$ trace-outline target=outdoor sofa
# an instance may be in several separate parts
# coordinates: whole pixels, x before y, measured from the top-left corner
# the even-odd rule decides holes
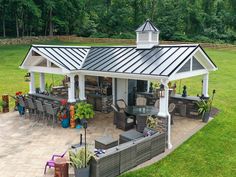
[[[152,158],[164,152],[165,151],[166,139],[165,133],[156,133],[151,136],[143,137],[142,137],[138,139],[126,142],[119,145],[106,150],[105,154],[100,154],[99,157],[93,157],[91,160],[91,177],[114,177]]]

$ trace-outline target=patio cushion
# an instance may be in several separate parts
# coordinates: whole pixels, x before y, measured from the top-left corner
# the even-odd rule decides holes
[[[158,133],[160,132],[158,132],[154,129],[153,129],[146,127],[145,126],[143,133],[143,134],[146,138],[146,136],[151,136],[156,133],[160,134]]]
[[[134,119],[132,118],[127,118],[127,123],[133,123],[134,121]]]
[[[120,143],[124,143],[128,141],[134,140],[144,137],[143,134],[137,131],[132,129],[132,130],[127,131],[122,133],[121,135],[120,133]]]

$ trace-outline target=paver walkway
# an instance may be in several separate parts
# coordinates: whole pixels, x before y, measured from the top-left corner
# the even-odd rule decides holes
[[[17,112],[10,112],[12,113],[0,114],[0,177],[40,177],[44,176],[43,173],[45,162],[50,159],[52,154],[58,154],[62,153],[73,144],[79,143],[80,133],[84,134],[84,131],[80,129],[69,129],[71,128],[64,129],[60,127],[53,128],[42,123],[39,123],[29,118],[19,117]],[[117,140],[122,130],[116,129],[112,122],[113,122],[112,118],[113,114],[111,113],[107,114],[97,113],[94,119],[90,121],[88,125],[87,138],[89,144],[94,145],[94,140],[99,137],[105,135],[111,135]],[[172,127],[172,140],[174,147],[181,143],[204,125],[201,121],[175,117],[175,124]],[[139,167],[147,165],[157,160],[170,151],[167,151],[159,157],[154,158],[140,166]],[[53,176],[54,169],[48,169],[46,176]],[[70,169],[70,173],[73,173],[73,169]]]

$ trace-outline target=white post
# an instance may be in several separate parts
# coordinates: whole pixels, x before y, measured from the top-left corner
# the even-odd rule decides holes
[[[168,129],[167,131],[168,135],[168,139],[167,141],[168,145],[168,149],[171,149],[172,148],[171,139],[171,117],[168,110],[169,104],[169,94],[168,81],[166,80],[162,80],[161,82],[164,86],[165,96],[160,98],[159,111],[158,116],[163,117],[169,118],[168,119]]]
[[[85,75],[80,74],[79,77],[79,96],[80,100],[86,100],[85,93]]]
[[[43,92],[45,91],[45,74],[44,73],[40,73],[40,91]]]
[[[75,75],[73,74],[68,75],[69,79],[70,77],[70,82],[68,90],[68,102],[73,103],[71,102],[76,102],[75,97],[75,80],[74,79]]]
[[[150,83],[152,82],[148,81],[147,82],[147,93],[151,92],[150,91]]]
[[[36,93],[35,88],[35,79],[34,72],[30,72],[30,78],[29,89],[29,93],[32,94]]]
[[[115,78],[112,78],[112,91],[113,99],[113,103],[114,105],[116,100],[115,99],[115,93],[116,95],[115,90],[116,90],[115,87],[116,87],[115,82]]]
[[[202,92],[204,93],[202,93],[205,97],[209,97],[208,92],[208,87],[209,77],[209,73],[205,74],[203,76],[203,83],[202,88],[203,86]]]

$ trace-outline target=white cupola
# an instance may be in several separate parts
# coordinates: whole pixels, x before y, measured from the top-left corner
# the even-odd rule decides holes
[[[138,49],[149,49],[155,46],[159,45],[159,31],[153,24],[149,19],[147,19],[144,24],[139,27],[136,31],[136,44]]]

